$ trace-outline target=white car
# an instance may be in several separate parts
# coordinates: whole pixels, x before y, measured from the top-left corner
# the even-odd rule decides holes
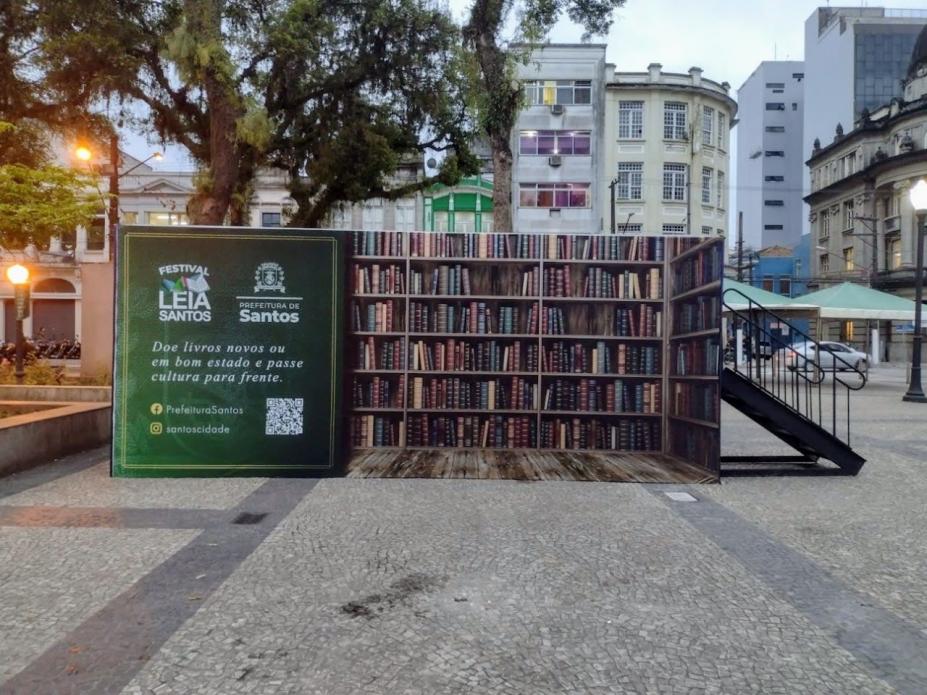
[[[865,373],[868,369],[870,361],[870,356],[842,343],[822,341],[818,351],[818,345],[812,342],[795,343],[782,349],[779,353],[784,355],[784,360],[789,369],[810,369],[815,366],[825,372],[834,370],[841,371],[855,369]]]

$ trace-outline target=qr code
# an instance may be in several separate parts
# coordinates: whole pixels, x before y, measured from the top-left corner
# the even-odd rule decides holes
[[[298,435],[303,433],[303,398],[266,398],[266,412],[265,435]]]

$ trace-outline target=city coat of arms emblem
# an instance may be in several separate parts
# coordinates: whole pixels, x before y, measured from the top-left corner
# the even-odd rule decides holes
[[[255,272],[255,292],[285,292],[283,268],[277,262],[264,262],[259,265]]]

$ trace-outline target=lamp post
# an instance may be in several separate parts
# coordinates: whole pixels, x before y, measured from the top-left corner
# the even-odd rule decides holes
[[[927,219],[927,181],[922,179],[910,189],[910,200],[916,214],[916,221],[915,298],[915,316],[912,349],[912,358],[911,375],[907,392],[903,397],[903,401],[927,403],[927,397],[923,391],[921,374],[922,334],[922,310],[923,288],[925,219]]]
[[[29,300],[30,292],[28,268],[20,264],[16,264],[7,268],[6,274],[8,279],[14,287],[14,303],[16,315],[15,361],[14,372],[17,385],[22,385],[24,381],[24,364],[25,342],[23,331],[23,322],[30,314]]]

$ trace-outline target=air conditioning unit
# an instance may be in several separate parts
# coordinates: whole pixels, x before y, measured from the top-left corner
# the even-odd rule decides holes
[[[554,104],[550,106],[550,111],[552,115],[556,116],[560,116],[565,113],[565,109],[564,105],[560,104]]]
[[[554,167],[559,167],[562,163],[562,159],[560,155],[552,155],[548,159],[549,166]]]

